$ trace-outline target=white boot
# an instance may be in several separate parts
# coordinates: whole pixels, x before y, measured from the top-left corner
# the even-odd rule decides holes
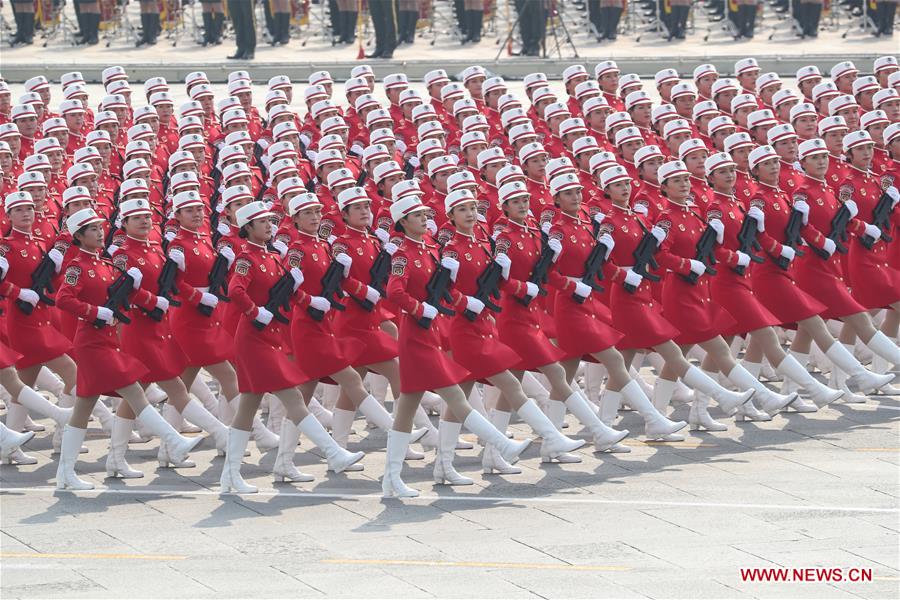
[[[617,418],[622,398],[622,394],[605,388],[600,397],[599,417],[604,424],[611,427]],[[615,443],[607,448],[605,452],[614,453],[630,453],[632,449],[628,446],[620,443]]]
[[[346,449],[349,437],[356,414],[355,411],[349,411],[335,407],[332,413],[332,437],[339,446]],[[365,467],[360,464],[355,464],[346,468],[345,471],[362,471]]]
[[[7,417],[6,424],[9,429],[17,434],[23,431],[27,410],[24,406],[10,401],[7,407]],[[26,465],[35,464],[38,462],[36,458],[26,454],[17,448],[13,448],[10,452],[2,455],[3,462],[7,464]],[[33,435],[34,432],[27,432]]]
[[[665,417],[650,401],[636,381],[632,380],[621,389],[620,394],[643,418],[645,423],[645,435],[649,438],[672,436],[688,425],[683,421],[672,421]]]
[[[58,428],[64,427],[68,422],[71,417],[72,412],[72,408],[63,408],[50,402],[42,395],[30,387],[24,385],[17,398],[18,402],[27,409],[54,420]]]
[[[522,472],[520,468],[509,464],[502,457],[495,447],[491,445],[484,446],[482,461],[483,474],[518,474]],[[511,413],[494,409],[491,413],[491,424],[500,431],[506,431],[509,425]]]
[[[188,458],[178,462],[174,461],[170,456],[168,450],[168,446],[165,440],[161,438],[159,445],[157,459],[160,468],[192,468],[196,467],[196,463]],[[163,406],[162,416],[176,432],[180,430],[180,426],[184,421],[180,413],[172,406],[167,403]]]
[[[759,406],[762,411],[773,415],[795,401],[797,397],[796,393],[784,396],[775,393],[770,390],[740,364],[736,364],[734,368],[727,375],[728,379],[740,389],[748,389],[755,390],[754,400]]]
[[[687,385],[691,387],[699,390],[716,400],[722,410],[728,415],[732,414],[736,411],[737,407],[749,401],[756,389],[750,388],[743,392],[732,392],[721,386],[695,366],[691,366],[682,378]]]
[[[279,398],[273,394],[265,394],[269,402],[269,409],[266,424],[267,429],[273,432],[280,432],[282,420],[286,417],[286,412],[283,404]]]
[[[528,439],[518,442],[506,438],[505,432],[498,431],[491,423],[475,410],[471,410],[462,424],[470,431],[482,439],[488,444],[494,444],[502,457],[508,462],[513,464],[517,461],[519,456],[530,444],[532,440]],[[529,404],[540,413],[540,411],[533,402]],[[558,431],[552,430],[561,436]]]
[[[640,374],[639,370],[632,365],[629,370],[629,374],[632,380],[636,382],[643,393],[648,399],[652,394],[652,388],[644,379]]]
[[[391,430],[393,423],[393,418],[379,402],[372,395],[368,395],[360,404],[358,408],[359,412],[365,416],[369,422],[373,423],[380,430],[387,432]],[[430,431],[426,428],[415,429],[411,432],[410,443],[416,443],[421,441]]]
[[[890,338],[880,331],[876,331],[872,338],[866,343],[867,347],[871,349],[873,353],[872,370],[880,374],[891,374],[897,376],[894,372],[900,364],[900,348],[895,341]],[[898,392],[897,388],[889,384],[880,387],[879,391],[885,394],[896,395]]]
[[[258,415],[254,415],[251,427],[251,434],[259,451],[265,453],[271,450],[279,448],[279,440],[278,436],[264,425]],[[240,396],[237,396],[228,401],[231,410],[235,415],[238,409]]]
[[[219,401],[216,396],[202,380],[197,376],[191,386],[190,392],[203,406],[209,412],[218,418],[219,416]],[[226,441],[227,439],[227,424],[226,426]]]
[[[425,430],[425,434],[419,440],[424,450],[428,451],[437,448],[439,443],[439,436],[438,431],[434,426],[421,405],[417,409],[414,418],[414,423],[415,427]],[[469,448],[460,448],[458,439],[456,449],[471,449],[475,446],[467,443]]]
[[[596,452],[602,452],[608,450],[619,443],[630,433],[626,430],[616,430],[604,424],[597,415],[590,407],[585,397],[580,390],[576,389],[565,401],[565,405],[572,414],[586,427],[590,430]]]
[[[224,456],[227,448],[228,438],[228,428],[211,413],[198,400],[190,399],[182,412],[182,415],[208,433],[214,438],[216,448],[218,456]]]
[[[758,397],[754,396],[752,400],[739,407],[735,416],[735,422],[742,422],[748,421],[757,422],[762,422],[771,421],[772,417],[769,413],[759,410],[755,405],[758,401]],[[741,364],[751,375],[758,379],[763,367],[763,363],[756,363],[743,360]],[[794,402],[799,400],[799,394],[793,393],[788,394],[796,396]]]
[[[217,416],[223,423],[226,427],[230,427],[236,412],[239,396],[231,400],[226,399],[223,395],[218,395],[218,401]],[[232,402],[234,399],[234,405]]]
[[[332,412],[325,408],[316,398],[312,398],[309,402],[308,407],[309,411],[322,425],[326,429],[331,429],[332,425],[332,419],[333,417]]]
[[[201,437],[191,438],[186,438],[182,436],[163,419],[153,406],[148,405],[141,412],[137,418],[150,432],[157,436],[166,444],[169,457],[176,463],[183,462],[190,451],[202,441]]]
[[[228,444],[222,473],[220,479],[220,493],[225,494],[232,493],[241,494],[256,493],[258,488],[245,482],[240,473],[240,465],[252,432],[232,428],[228,429]]]
[[[114,421],[112,412],[100,398],[95,403],[95,404],[91,414],[99,420],[102,431],[108,435],[111,434],[113,422]]]
[[[56,476],[56,486],[58,490],[70,489],[75,490],[89,490],[94,488],[93,484],[79,479],[75,473],[75,464],[87,429],[81,429],[66,425],[64,430],[59,461]]]
[[[28,442],[34,437],[34,432],[29,432],[21,433],[13,431],[0,422],[0,456],[6,456],[10,454],[16,449]]]
[[[298,444],[300,432],[298,427],[288,418],[283,418],[281,428],[278,451],[273,468],[274,482],[310,482],[314,480],[314,476],[303,473],[297,469],[293,462],[294,455]]]
[[[152,383],[145,391],[145,397],[150,404],[157,405],[165,401],[168,397],[167,393],[163,390],[155,383]]]
[[[160,411],[164,419],[179,433],[197,433],[201,430],[196,427],[188,425],[182,415],[175,407],[168,403],[162,404],[162,406]],[[154,403],[149,403],[153,406],[157,406]]]
[[[542,411],[546,412],[548,403],[550,402],[549,391],[543,386],[538,378],[532,373],[526,371],[523,376],[521,384],[526,396],[534,399]],[[586,378],[590,381],[589,377]]]
[[[51,396],[58,399],[64,390],[64,381],[44,365],[39,372],[34,385],[35,389],[48,392]]]
[[[382,481],[383,498],[397,497],[402,498],[418,497],[419,492],[405,485],[401,478],[401,474],[410,434],[392,430],[388,432],[386,466]]]
[[[708,412],[709,400],[704,394],[695,390],[694,397],[689,415],[690,430],[695,431],[703,429],[709,431],[727,431],[727,426],[712,419]]]
[[[71,413],[75,403],[75,399],[74,395],[67,393],[63,393],[58,396],[57,406],[71,416]],[[52,437],[52,453],[55,454],[59,453],[62,438],[62,434],[65,424],[59,424],[59,422]],[[84,446],[82,452],[87,452],[87,448]]]
[[[431,415],[440,415],[442,412],[442,400],[440,396],[431,392],[424,392],[419,405]]]
[[[791,404],[790,407],[798,412],[816,412],[820,406],[824,407],[841,398],[845,392],[830,388],[817,380],[809,373],[804,365],[809,355],[791,352],[781,361],[776,370],[783,375],[785,385],[792,381],[796,386],[803,388],[810,396],[811,404],[800,399]]]
[[[440,420],[439,425],[439,446],[436,454],[433,472],[433,478],[436,484],[461,485],[473,485],[473,480],[458,473],[453,465],[456,444],[461,428],[461,423]]]
[[[541,450],[542,456],[553,457],[576,450],[584,445],[585,441],[572,439],[563,435],[560,431],[565,414],[565,405],[556,401],[550,401],[549,406],[554,416],[553,421],[544,414],[533,400],[527,399],[516,411],[522,420],[526,422],[542,439],[542,446]],[[586,412],[593,416],[589,409],[585,406]],[[584,402],[580,395],[578,399]],[[505,437],[505,432],[501,432]]]
[[[34,422],[29,414],[26,410],[23,426],[24,431],[37,432],[42,432],[46,430],[46,427],[42,424]]]
[[[875,390],[889,383],[894,379],[892,374],[881,375],[868,371],[857,361],[846,347],[839,342],[834,342],[825,353],[827,358],[832,362],[836,369],[840,370],[850,376],[846,379],[846,386],[852,391],[869,392]]]
[[[308,437],[318,448],[324,452],[328,463],[328,470],[336,473],[340,473],[361,460],[365,455],[361,452],[350,452],[340,447],[331,437],[314,415],[309,414],[298,425],[299,430]]]
[[[128,446],[128,442],[134,424],[132,419],[126,419],[116,416],[114,420],[106,464],[107,477],[136,478],[141,478],[144,476],[143,472],[131,468],[126,460],[125,455]]]
[[[583,462],[581,456],[567,452],[553,452],[552,446],[545,441],[542,441],[540,453],[542,463],[552,463],[554,462],[566,464]],[[554,400],[549,400],[546,406],[546,417],[550,422],[556,431],[561,431],[562,425],[565,419],[566,405],[562,402]]]
[[[664,418],[668,412],[669,403],[678,386],[676,381],[672,381],[657,377],[653,390],[652,403],[655,408]],[[678,442],[686,440],[684,435],[679,433],[671,433],[667,434],[659,434],[653,435],[647,434],[648,439],[669,442]]]

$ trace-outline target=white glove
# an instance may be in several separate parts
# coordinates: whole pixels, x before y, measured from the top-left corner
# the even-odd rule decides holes
[[[648,208],[645,204],[641,203],[637,203],[632,207],[632,211],[637,214],[644,215],[648,215],[649,213]]]
[[[390,237],[388,232],[381,228],[375,228],[373,231],[373,235],[377,238],[384,244],[389,242]]]
[[[170,305],[169,300],[161,296],[157,296],[156,303],[156,308],[161,310],[165,314],[168,310]]]
[[[107,253],[110,257],[111,256],[115,254],[119,248],[119,246],[115,244],[110,244],[110,245],[107,249]],[[58,273],[58,268],[57,271]]]
[[[756,220],[757,224],[757,229],[760,233],[765,231],[765,216],[763,211],[759,207],[753,206],[747,212],[747,216]]]
[[[552,225],[549,221],[547,222],[542,223],[540,227],[542,232],[546,235],[549,235],[549,232],[551,228]]]
[[[639,287],[644,277],[637,273],[630,268],[626,270],[625,279],[625,284],[629,285],[636,288]]]
[[[604,257],[604,260],[608,259],[608,258],[612,251],[615,246],[615,242],[613,237],[608,233],[601,234],[598,239],[599,243],[604,245],[608,249]]]
[[[181,251],[173,250],[169,252],[168,256],[178,267],[180,271],[184,272],[186,268],[185,261],[185,256]]]
[[[443,257],[441,260],[441,265],[449,270],[451,276],[451,280],[455,282],[458,272],[460,264],[457,260],[450,257]]]
[[[304,276],[302,272],[299,268],[294,267],[290,269],[290,274],[294,281],[293,289],[295,292],[304,281]]]
[[[593,220],[595,222],[599,225],[600,224],[602,224],[603,220],[604,220],[606,215],[602,212],[599,212],[594,215]]]
[[[483,302],[472,296],[467,296],[467,303],[466,310],[475,313],[476,315],[481,313],[484,309],[485,306]]]
[[[854,218],[858,215],[859,211],[856,202],[851,199],[849,199],[844,202],[844,206],[846,206],[850,214],[850,219]]]
[[[97,312],[98,310],[97,318],[107,324],[111,323],[114,315],[112,310],[103,306],[97,306]]]
[[[823,246],[823,250],[828,253],[829,256],[833,255],[836,250],[836,244],[831,238],[826,238]]]
[[[39,295],[34,290],[27,288],[22,288],[18,295],[18,299],[34,306],[38,303],[39,299]]]
[[[325,298],[320,296],[313,296],[310,301],[310,307],[320,311],[326,313],[331,310],[331,305],[329,301]]]
[[[784,245],[781,250],[781,256],[788,259],[789,262],[793,261],[797,253],[790,246]]]
[[[329,235],[327,239],[327,241],[329,245],[333,245],[337,238],[335,235]]]
[[[405,153],[407,149],[407,145],[401,140],[395,140],[395,145],[396,149],[400,151],[401,154]]]
[[[304,133],[299,134],[299,138],[302,143],[304,147],[308,148],[311,142],[311,140],[309,136]]]
[[[378,303],[381,298],[381,294],[374,288],[370,286],[367,286],[366,294],[365,297],[367,301],[374,305]]]
[[[895,206],[900,200],[900,193],[895,186],[891,185],[885,190],[887,194],[892,200]]]
[[[508,255],[504,254],[498,254],[494,259],[497,264],[501,266],[503,279],[508,280],[510,275],[511,261]]]
[[[352,152],[358,156],[363,156],[364,152],[364,148],[358,141],[351,146],[350,151]]]
[[[219,250],[219,254],[226,258],[228,262],[228,268],[230,269],[234,262],[235,258],[235,254],[231,247],[224,246]]]
[[[60,251],[53,247],[48,253],[48,257],[54,262],[55,268],[56,273],[59,273],[61,268],[63,259],[63,255]],[[112,254],[112,252],[109,253]]]
[[[348,254],[344,253],[340,253],[335,256],[334,260],[343,266],[343,276],[346,277],[349,275],[352,263],[352,258]]]
[[[399,248],[395,243],[389,241],[383,244],[383,249],[388,255],[393,256]]]
[[[220,235],[225,236],[230,235],[230,229],[229,225],[221,221],[217,224],[217,230]]]
[[[882,233],[881,229],[875,225],[866,223],[865,226],[865,235],[872,238],[877,241],[877,240],[881,239]]]
[[[203,292],[201,297],[200,304],[207,306],[211,308],[215,308],[219,302],[218,297],[214,295],[207,292]]]
[[[738,251],[737,252],[737,262],[738,266],[745,267],[749,265],[750,261],[750,257],[748,254]]]
[[[539,293],[539,287],[535,283],[528,281],[530,282],[526,282],[526,291],[525,296],[532,298],[536,297]]]
[[[802,222],[804,226],[808,224],[809,212],[809,206],[807,202],[803,200],[798,200],[793,203],[792,208],[796,210],[802,214],[803,218]]]
[[[436,234],[438,229],[436,224],[434,220],[429,218],[426,222],[426,226],[427,230],[432,234],[430,235],[434,235]]]
[[[667,236],[667,232],[663,229],[657,226],[653,226],[650,231],[651,235],[657,240],[658,244],[662,244],[664,240],[665,240]]]
[[[724,224],[720,219],[710,219],[708,222],[709,226],[716,232],[717,238],[717,243],[722,244],[724,240],[724,233],[725,229]]]
[[[699,276],[703,275],[706,271],[706,267],[704,263],[698,260],[690,259],[690,271],[695,274]]]
[[[258,307],[257,314],[255,320],[263,324],[263,325],[267,325],[272,321],[274,314],[263,306]]]
[[[276,250],[282,258],[286,255],[288,251],[288,247],[283,241],[279,240],[275,240],[272,245]]]
[[[561,242],[557,239],[550,239],[548,242],[548,247],[554,252],[553,261],[554,263],[557,260],[562,251],[562,246]]]
[[[141,285],[143,274],[139,269],[135,267],[130,267],[125,273],[133,279],[133,289],[138,290]]]
[[[575,280],[575,288],[574,293],[578,296],[583,298],[587,298],[592,293],[592,288],[579,280]]]
[[[164,237],[168,243],[175,239],[176,235],[176,233],[172,231],[169,231],[164,234]]]
[[[427,303],[423,303],[423,318],[432,319],[436,318],[438,313],[437,309],[433,306]]]
[[[414,156],[412,156],[408,158],[408,163],[415,169],[420,168],[418,167],[422,164],[418,157]]]
[[[8,261],[4,256],[0,256],[0,279],[5,278],[7,271],[8,273],[9,265]]]

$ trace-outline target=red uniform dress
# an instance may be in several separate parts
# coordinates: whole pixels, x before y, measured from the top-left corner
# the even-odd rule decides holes
[[[240,392],[259,394],[291,388],[309,380],[298,364],[289,359],[288,350],[283,344],[286,326],[274,319],[260,331],[252,324],[258,313],[258,307],[263,306],[268,300],[270,288],[287,272],[280,264],[277,252],[270,252],[264,247],[248,242],[244,250],[235,260],[234,271],[229,282],[230,298],[244,315],[235,332],[234,341],[236,350],[235,364]]]
[[[401,392],[408,393],[439,389],[473,379],[468,371],[449,357],[449,348],[443,347],[437,325],[441,318],[440,314],[428,329],[421,327],[417,322],[423,315],[425,301],[427,297],[426,286],[440,259],[436,245],[419,242],[405,236],[401,247],[392,257],[392,271],[388,285],[388,295],[403,311],[399,319],[399,359],[401,383]],[[453,295],[458,298],[460,293],[453,291]]]
[[[114,282],[118,275],[112,264],[93,253],[80,249],[79,253],[66,268],[64,279],[56,298],[58,307],[79,317],[72,354],[78,366],[76,392],[79,397],[89,397],[101,395],[114,395],[115,390],[121,389],[146,378],[148,371],[140,361],[121,349],[115,323],[98,328],[93,325],[98,315],[98,307],[104,304],[108,297],[108,287]],[[130,301],[140,304],[149,304],[152,294],[140,288],[131,295]]]
[[[753,177],[749,174],[738,169],[736,171],[735,194],[736,197],[745,208],[749,208],[749,202],[755,193],[757,185]]]
[[[540,230],[532,223],[518,224],[504,219],[505,225],[496,240],[496,253],[509,255],[511,263],[509,279],[502,283],[501,312],[495,316],[501,341],[514,349],[521,356],[521,362],[512,369],[519,370],[530,370],[563,360],[566,354],[551,342],[542,324],[548,319],[543,307],[543,296],[535,297],[526,307],[520,300],[524,298],[527,290],[526,282],[531,278],[533,268],[542,251],[542,238]],[[563,287],[567,281],[555,271],[549,271],[548,279],[555,278],[558,286]]]
[[[443,250],[443,256],[457,260],[460,265],[453,288],[462,294],[455,303],[456,316],[452,318],[449,333],[449,339],[455,361],[467,369],[471,374],[471,379],[483,379],[513,368],[522,363],[522,357],[501,341],[496,324],[489,316],[493,314],[487,307],[471,321],[463,315],[467,304],[466,296],[474,296],[478,290],[477,279],[492,261],[490,242],[456,231]]]
[[[662,315],[661,304],[653,297],[652,288],[662,284],[653,282],[645,278],[634,293],[628,292],[623,284],[626,270],[634,265],[634,253],[645,233],[651,227],[645,217],[626,208],[612,205],[600,227],[601,232],[610,233],[616,242],[608,262],[619,267],[611,278],[603,283],[604,287],[611,287],[610,299],[614,326],[626,335],[616,346],[623,349],[636,349],[649,348],[675,338],[680,332]]]
[[[21,354],[17,353],[5,344],[0,341],[0,370],[8,368],[12,366],[21,358]]]
[[[322,379],[351,365],[356,353],[362,349],[355,346],[352,341],[339,338],[334,332],[334,322],[337,311],[331,310],[326,313],[322,321],[317,321],[312,318],[307,309],[313,296],[321,296],[323,287],[321,281],[332,260],[331,248],[327,242],[320,240],[317,236],[299,232],[298,241],[291,245],[287,257],[290,268],[300,268],[304,275],[304,280],[300,288],[302,294],[296,299],[290,331],[293,344],[295,361],[307,376],[305,380]]]
[[[681,333],[674,339],[679,346],[707,341],[732,329],[736,322],[723,307],[711,300],[710,275],[701,275],[694,285],[681,276],[690,274],[690,261],[696,254],[696,245],[707,226],[701,217],[696,213],[697,207],[668,202],[667,209],[659,215],[657,225],[669,233],[659,250],[657,261],[660,267],[669,271],[663,280],[663,314]]]
[[[558,345],[569,358],[585,357],[585,360],[593,360],[589,355],[604,351],[618,343],[625,336],[612,326],[612,316],[609,308],[592,293],[583,303],[576,302],[572,295],[576,287],[575,282],[583,277],[585,262],[595,243],[592,227],[592,222],[585,211],[574,217],[558,211],[548,236],[561,242],[562,250],[555,265],[556,272],[567,279],[553,278],[547,280],[557,291],[552,312],[556,323]],[[605,275],[611,275],[613,268],[610,264],[605,270]]]
[[[780,320],[765,307],[753,292],[751,271],[756,268],[753,261],[746,266],[743,275],[736,272],[740,243],[737,238],[746,217],[747,209],[737,197],[715,192],[713,201],[706,212],[707,220],[718,219],[723,223],[725,230],[722,244],[716,247],[714,254],[718,264],[716,276],[711,279],[711,290],[714,303],[725,308],[736,321],[736,325],[725,331],[723,335],[742,335],[762,328],[779,324]]]
[[[847,262],[851,293],[858,302],[869,309],[881,308],[900,300],[900,271],[890,265],[889,244],[882,240],[877,241],[870,250],[863,246],[858,237],[851,239],[850,251]],[[852,198],[857,204],[859,210],[858,219],[871,223],[873,212],[883,192],[880,179],[872,174],[848,165],[846,176],[838,186],[840,198]],[[891,245],[900,244],[895,230],[891,235],[895,238]],[[894,218],[900,212],[895,207]]]
[[[0,256],[5,256],[10,264],[6,279],[0,284],[0,295],[7,297],[5,311],[6,333],[12,350],[22,355],[16,365],[19,370],[47,362],[71,351],[72,343],[53,326],[53,308],[41,302],[36,305],[30,315],[26,315],[15,303],[21,288],[31,288],[31,276],[43,257],[42,246],[45,242],[35,236],[13,229],[9,236],[0,241]]]
[[[348,226],[341,237],[333,245],[333,254],[347,253],[353,260],[349,275],[344,281],[343,290],[354,299],[345,303],[346,310],[334,318],[334,330],[340,338],[351,341],[360,351],[353,361],[354,368],[390,360],[398,356],[398,342],[379,327],[381,323],[394,317],[391,301],[384,297],[371,311],[366,310],[357,300],[365,300],[367,288],[371,279],[369,272],[376,258],[381,251],[379,239],[368,233]]]
[[[201,233],[181,228],[168,247],[169,252],[176,250],[181,251],[185,257],[185,271],[179,271],[177,278],[178,298],[182,305],[171,310],[171,325],[176,341],[188,359],[188,365],[193,367],[212,365],[230,359],[233,354],[233,340],[223,326],[225,308],[221,302],[208,317],[199,311],[199,307],[202,293],[208,290],[210,271],[216,258],[209,237]]]
[[[787,270],[779,267],[776,261],[781,255],[782,245],[785,239],[785,231],[792,208],[788,195],[779,189],[766,184],[760,183],[751,202],[758,199],[764,202],[765,226],[767,230],[759,235],[758,239],[764,250],[771,258],[753,270],[753,289],[755,294],[763,303],[780,321],[782,325],[789,325],[825,312],[827,307],[801,289],[794,280],[796,268],[792,261]]]
[[[132,322],[121,330],[121,347],[128,354],[139,360],[148,370],[147,376],[140,381],[145,384],[172,379],[181,375],[187,365],[187,358],[174,341],[169,321],[168,314],[164,314],[161,321],[154,320],[147,314],[156,307],[159,277],[166,259],[159,244],[151,241],[144,241],[126,236],[124,242],[113,256],[113,265],[121,270],[127,270],[132,267],[138,268],[143,274],[141,289],[150,293],[149,297],[142,296],[135,299],[135,305],[129,313]]]

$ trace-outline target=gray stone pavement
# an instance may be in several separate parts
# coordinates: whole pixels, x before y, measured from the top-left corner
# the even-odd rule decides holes
[[[898,551],[900,401],[890,397],[872,397],[867,405],[837,405],[813,415],[781,414],[769,423],[732,424],[727,432],[692,434],[682,443],[650,444],[630,437],[631,455],[595,455],[585,447],[580,465],[541,465],[536,442],[520,463],[524,472],[517,476],[481,476],[478,450],[458,452],[457,468],[475,479],[475,486],[452,488],[432,485],[430,460],[407,463],[403,477],[424,494],[414,501],[380,499],[384,436],[358,421],[350,444],[367,452],[364,472],[327,476],[323,459],[303,439],[295,462],[317,478],[312,484],[273,485],[269,473],[275,453],[262,456],[254,447],[243,468],[244,476],[262,490],[258,495],[219,497],[218,480],[221,463],[208,439],[193,456],[198,467],[176,471],[156,469],[156,443],[131,445],[127,458],[145,473],[143,480],[103,480],[107,441],[94,423],[77,471],[97,485],[95,492],[57,493],[52,487],[55,467],[48,434],[39,434],[26,450],[40,460],[35,466],[0,468],[0,598],[193,598],[292,597],[431,598],[897,598],[900,594],[900,559]],[[762,583],[741,580],[741,568],[808,568],[871,568],[872,581]],[[640,432],[639,418],[624,412],[621,426]],[[511,427],[518,439],[528,431],[518,422]],[[578,435],[580,427],[569,417],[569,435]]]

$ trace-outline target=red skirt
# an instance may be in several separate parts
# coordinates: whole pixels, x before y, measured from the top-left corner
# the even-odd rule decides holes
[[[517,370],[534,371],[540,367],[564,360],[565,353],[551,342],[542,325],[546,314],[539,302],[540,297],[535,299],[527,307],[508,295],[504,295],[501,304],[502,310],[496,317],[501,342],[513,349],[522,358],[512,369]]]
[[[780,325],[780,319],[765,307],[753,292],[749,275],[742,277],[725,265],[721,265],[718,270],[718,274],[712,279],[711,289],[713,302],[717,305],[724,307],[734,319],[735,325],[725,330],[721,335],[728,336],[743,335],[761,328]]]
[[[679,274],[669,272],[665,277],[663,288],[663,315],[680,333],[674,340],[679,346],[704,342],[724,333],[735,326],[735,321],[727,311],[712,300],[710,293],[710,282],[708,276],[702,276],[695,285],[683,279]]]
[[[3,343],[0,343],[0,369],[5,369],[12,366],[21,358],[21,354],[16,352]]]
[[[402,393],[424,392],[454,385],[474,379],[468,371],[449,356],[450,348],[442,344],[437,322],[432,323],[432,328],[424,329],[417,324],[416,319],[403,312],[400,318],[399,337],[399,364]],[[442,321],[440,315],[436,321]]]
[[[622,283],[606,282],[611,288],[611,301],[614,327],[624,333],[624,337],[616,346],[621,349],[638,349],[651,348],[669,340],[675,339],[681,332],[662,315],[660,303],[653,298],[651,281],[644,280],[634,294],[628,292]]]
[[[102,395],[115,395],[117,390],[146,379],[148,372],[141,362],[120,348],[116,327],[108,326],[98,329],[93,326],[92,321],[79,320],[75,336],[72,357],[77,365],[77,377],[76,392],[79,397],[88,397]]]
[[[825,305],[805,292],[793,279],[793,273],[796,267],[792,264],[787,271],[783,270],[772,261],[768,261],[755,268],[752,274],[754,295],[779,319],[781,325],[791,325],[816,315],[822,314],[828,309]]]
[[[606,350],[616,344],[625,336],[611,325],[612,319],[609,308],[591,296],[582,304],[575,302],[570,293],[560,292],[556,294],[553,314],[555,318],[558,345],[566,354],[567,358],[585,357]]]
[[[231,359],[234,354],[234,342],[224,325],[225,303],[218,305],[210,317],[205,316],[194,306],[185,303],[180,307],[173,309],[170,316],[171,326],[175,339],[188,360],[188,366],[199,367],[216,364]]]
[[[872,250],[868,250],[856,238],[852,238],[847,262],[849,278],[852,296],[862,305],[869,309],[885,307],[900,300],[900,271],[890,265],[889,247],[900,245],[900,240],[895,239],[889,244],[880,241],[876,243]]]
[[[71,351],[72,343],[53,324],[53,314],[54,308],[39,303],[30,315],[23,313],[13,301],[8,301],[7,306],[6,328],[10,347],[23,356],[15,363],[18,370],[45,363]]]
[[[282,390],[299,385],[312,379],[303,372],[298,364],[290,360],[286,348],[282,345],[284,325],[274,321],[260,331],[255,328],[249,318],[244,318],[239,322],[235,335],[235,347],[240,349],[235,358],[235,364],[240,392],[260,394]]]
[[[353,343],[359,350],[352,362],[353,367],[361,367],[391,360],[397,357],[399,352],[397,341],[381,329],[380,325],[383,320],[389,320],[390,311],[384,310],[379,310],[379,305],[371,312],[365,310],[354,300],[350,300],[345,304],[346,310],[342,313],[335,316],[333,323],[334,329],[338,336],[344,340]]]
[[[345,343],[333,333],[334,311],[329,311],[321,322],[314,321],[304,309],[294,306],[292,310],[293,316],[290,329],[295,361],[307,377],[306,381],[323,379],[351,365],[347,350],[353,347]]]
[[[513,369],[522,362],[522,357],[501,341],[496,327],[484,312],[471,322],[460,313],[452,319],[449,338],[454,360],[470,372],[470,379],[482,380],[507,370]]]
[[[824,260],[812,252],[808,252],[805,256],[800,258],[796,273],[795,280],[802,290],[825,304],[827,309],[821,314],[823,319],[839,319],[846,316],[866,311],[866,308],[854,299],[842,274],[842,265],[837,256]]]
[[[158,323],[136,308],[131,311],[132,323],[122,328],[121,335],[121,346],[124,351],[138,360],[146,367],[148,375],[140,381],[145,384],[172,379],[181,375],[187,366],[187,358],[174,341],[167,315]]]

